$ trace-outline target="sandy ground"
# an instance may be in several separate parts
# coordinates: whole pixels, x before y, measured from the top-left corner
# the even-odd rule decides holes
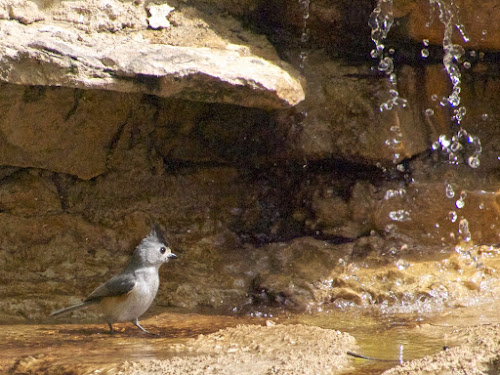
[[[143,321],[143,325],[158,336],[148,336],[127,323],[116,325],[117,333],[113,335],[107,333],[105,325],[85,324],[4,325],[0,331],[0,373],[11,374],[226,374],[381,374],[389,375],[418,374],[499,374],[500,323],[477,323],[479,309],[469,316],[467,309],[460,311],[455,309],[451,313],[421,324],[411,324],[395,336],[384,336],[379,327],[363,330],[380,350],[375,356],[395,357],[395,353],[387,353],[383,347],[386,341],[400,338],[404,341],[411,337],[446,337],[449,347],[433,346],[423,358],[408,361],[401,365],[394,362],[380,362],[355,359],[347,355],[348,350],[366,355],[367,346],[356,341],[361,331],[353,326],[351,334],[334,329],[322,328],[308,324],[315,323],[324,326],[320,317],[304,318],[305,325],[294,317],[257,318],[191,314],[165,313]],[[361,325],[368,323],[353,315],[350,324],[357,322]],[[417,343],[411,338],[406,350]]]
[[[245,319],[215,316],[205,316],[190,314],[165,314],[145,321],[143,325],[160,336],[147,336],[129,324],[118,325],[118,333],[112,336],[107,333],[103,325],[28,325],[4,326],[1,335],[7,346],[0,355],[0,372],[10,374],[87,374],[91,373],[120,374],[268,374],[272,373],[291,374],[329,374],[349,368],[351,363],[346,352],[355,349],[355,339],[347,333],[299,324],[285,325],[263,320],[258,324],[246,324]]]

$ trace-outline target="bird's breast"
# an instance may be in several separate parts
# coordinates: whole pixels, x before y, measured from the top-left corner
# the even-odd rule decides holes
[[[135,271],[136,285],[129,293],[122,296],[105,298],[101,302],[101,307],[108,320],[113,322],[126,321],[132,320],[141,316],[151,305],[157,293],[159,286],[159,277],[156,269],[151,270],[147,268]]]

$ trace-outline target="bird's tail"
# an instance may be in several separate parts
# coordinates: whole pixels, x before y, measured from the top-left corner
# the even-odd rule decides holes
[[[49,315],[51,316],[55,316],[83,308],[87,306],[95,303],[95,301],[84,301],[84,302],[68,307],[55,311],[54,312]]]

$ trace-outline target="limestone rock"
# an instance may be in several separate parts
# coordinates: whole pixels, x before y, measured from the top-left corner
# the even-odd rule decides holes
[[[443,12],[454,18],[450,23],[451,31],[453,35],[453,42],[472,49],[500,51],[500,18],[496,2],[492,1],[477,2],[473,0],[462,0],[450,3],[442,1]],[[406,19],[404,23],[407,35],[415,41],[420,42],[424,39],[429,40],[431,44],[439,45],[443,43],[444,30],[445,28],[439,17],[440,8],[437,2],[433,3],[425,0],[394,2],[395,16]],[[467,38],[467,43],[455,28],[454,24],[460,24]],[[434,4],[433,8],[429,4]]]
[[[117,32],[123,30],[143,30],[147,28],[146,12],[143,6],[139,3],[131,1],[124,1],[110,0],[106,1],[92,0],[87,0],[83,1],[66,1],[56,2],[52,7],[47,9],[48,15],[55,21],[65,23],[74,28],[87,32]]]
[[[301,1],[292,2],[285,0],[262,1],[256,0],[192,0],[201,6],[208,6],[215,7],[228,13],[248,20],[263,30],[278,48],[290,54],[289,48],[301,46],[306,54],[310,49],[323,48],[336,57],[355,56],[365,56],[370,52],[371,42],[369,37],[370,31],[367,21],[373,6],[361,0],[339,0],[335,1],[323,0],[317,0],[313,2]]]
[[[121,2],[109,1],[107,7],[107,18],[113,22],[110,26],[106,20],[88,20],[90,31],[83,32],[71,25],[79,20],[57,18],[60,12],[69,17],[65,7],[77,8],[76,14],[90,14],[76,6],[86,7],[83,3],[65,2],[52,11],[55,19],[66,21],[58,24],[40,22],[27,26],[11,21],[0,21],[0,79],[4,82],[27,85],[66,86],[74,88],[146,93],[162,97],[174,97],[213,103],[230,103],[244,106],[271,109],[293,106],[304,99],[304,93],[296,72],[290,67],[258,57],[235,45],[227,44],[225,48],[197,47],[174,46],[156,42],[149,38],[154,36],[139,31],[132,33],[99,33],[101,26],[106,30],[116,31],[132,23],[120,16],[125,12],[120,7],[134,7]],[[145,14],[139,17],[146,22]],[[115,22],[125,22],[117,27]]]
[[[0,109],[3,115],[0,120],[0,164],[22,167],[36,167],[58,172],[68,173],[84,179],[89,179],[105,172],[109,149],[118,130],[130,115],[130,108],[115,106],[117,100],[132,106],[141,98],[132,98],[122,94],[103,91],[82,91],[65,88],[52,88],[37,86],[2,85],[0,92]]]
[[[22,0],[16,0],[12,1],[0,1],[0,19],[5,19],[16,20],[26,25],[35,22],[39,21],[44,20],[45,16],[43,14],[38,8],[37,4],[35,2]]]
[[[56,184],[47,176],[39,178],[37,170],[30,172],[23,171],[3,180],[0,189],[0,211],[20,215],[26,214],[28,215],[37,214],[42,215],[50,213],[59,212],[62,210],[61,201]]]
[[[167,4],[158,5],[150,4],[147,9],[150,15],[148,19],[148,23],[150,28],[155,29],[167,28],[171,26],[171,25],[167,18],[169,15],[175,8],[171,7]]]

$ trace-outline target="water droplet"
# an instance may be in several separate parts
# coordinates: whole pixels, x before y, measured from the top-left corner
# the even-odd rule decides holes
[[[422,42],[424,46],[428,47],[429,45],[429,40],[427,39],[423,39]]]
[[[456,140],[454,140],[451,144],[450,148],[453,153],[455,153],[462,149],[463,147],[460,142],[459,142]]]
[[[455,206],[459,209],[463,208],[465,205],[465,201],[460,198],[455,202]]]
[[[467,61],[463,63],[463,65],[465,69],[470,69],[471,67],[471,63]]]
[[[456,212],[454,211],[450,211],[448,214],[448,216],[449,220],[453,223],[457,220],[457,216],[458,217]]]
[[[461,219],[459,223],[459,232],[465,242],[469,242],[471,239],[471,234],[469,230],[469,225],[468,221],[464,218],[465,219]]]
[[[385,194],[384,199],[387,200],[391,199],[391,198],[395,197],[396,194],[395,194],[394,190],[390,189],[388,189]]]
[[[440,135],[438,139],[438,140],[442,147],[443,148],[445,149],[449,147],[451,143],[448,139],[446,135]]]
[[[306,43],[309,39],[310,37],[310,33],[308,29],[302,33],[301,36],[301,41],[302,43]]]
[[[481,210],[485,208],[485,206],[484,202],[481,202],[479,205],[479,209]]]
[[[405,210],[401,209],[396,211],[391,211],[388,215],[391,220],[401,222],[409,221],[411,220],[410,216],[410,212],[409,212]]]
[[[435,102],[438,100],[438,95],[436,94],[432,94],[431,96],[431,100]]]
[[[482,30],[481,32],[482,36],[483,36],[487,35],[488,31],[486,30]]]
[[[450,199],[454,197],[455,193],[452,186],[449,184],[447,184],[445,188],[446,197]]]
[[[396,268],[397,266],[398,270],[402,271],[410,267],[410,263],[408,261],[401,259],[399,259],[396,263]]]
[[[396,225],[391,223],[392,224],[387,224],[385,227],[386,234],[387,233],[395,233],[397,229]]]
[[[422,58],[427,58],[429,55],[429,50],[424,48],[424,49],[421,50],[421,54]]]
[[[472,168],[478,168],[480,165],[480,161],[478,156],[474,155],[472,156],[470,156],[467,160],[468,165]]]
[[[487,121],[489,116],[487,113],[483,113],[481,116],[481,117],[483,121]]]
[[[427,108],[425,111],[425,115],[429,117],[434,115],[434,110],[430,108]]]
[[[472,50],[470,52],[469,50],[469,54],[471,57],[475,57],[476,55],[476,51]]]
[[[385,58],[381,59],[378,65],[378,70],[387,74],[388,74],[392,73],[394,69],[393,60],[389,57],[383,57]]]

